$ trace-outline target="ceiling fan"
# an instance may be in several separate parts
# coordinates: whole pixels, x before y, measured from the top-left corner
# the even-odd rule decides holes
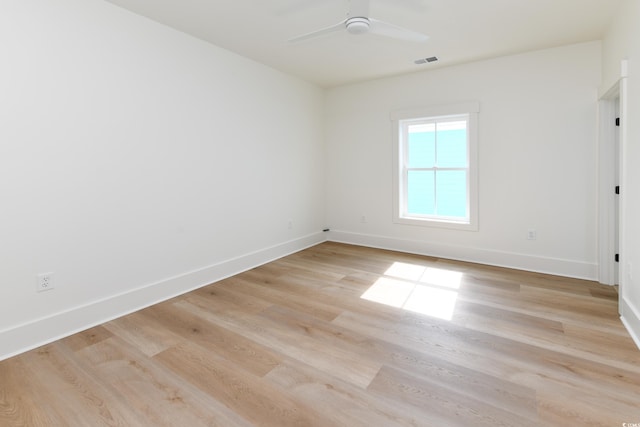
[[[334,25],[328,27],[295,37],[289,40],[290,43],[295,43],[312,39],[328,34],[345,30],[350,34],[357,35],[372,33],[405,41],[418,42],[425,42],[429,37],[421,33],[410,30],[388,23],[374,19],[369,17],[369,0],[350,0],[350,8],[346,19]]]

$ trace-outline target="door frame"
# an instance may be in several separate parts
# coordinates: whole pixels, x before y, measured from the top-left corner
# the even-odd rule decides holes
[[[617,267],[614,259],[617,249],[615,244],[616,240],[615,232],[617,219],[615,206],[616,202],[614,190],[620,178],[615,176],[620,167],[615,164],[620,161],[616,157],[616,127],[615,123],[620,96],[619,81],[599,100],[598,107],[599,122],[598,165],[598,198],[599,202],[598,217],[598,225],[599,273],[598,278],[600,283],[614,286],[616,277],[615,271]]]
[[[621,299],[625,280],[624,255],[625,202],[624,193],[626,175],[624,161],[627,141],[626,134],[627,88],[627,61],[622,61],[620,79],[607,90],[600,98],[598,104],[598,123],[599,127],[598,138],[598,262],[599,268],[598,279],[600,283],[610,285],[616,284],[616,275],[620,286],[619,294]],[[616,195],[614,191],[616,185],[620,185],[620,194]],[[620,253],[618,264],[614,259],[616,252]],[[615,119],[620,117],[620,126],[616,128]],[[618,212],[616,212],[616,196],[618,199]],[[616,238],[620,246],[616,249]],[[616,137],[619,145],[616,151]],[[616,237],[616,221],[618,226]]]

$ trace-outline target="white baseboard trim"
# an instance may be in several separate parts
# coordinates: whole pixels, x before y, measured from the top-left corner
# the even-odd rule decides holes
[[[624,298],[620,298],[621,310],[621,320],[624,325],[637,346],[640,350],[640,311],[632,304]]]
[[[562,276],[590,280],[597,280],[597,264],[556,258],[544,257],[501,251],[421,241],[393,238],[382,236],[355,233],[331,230],[327,240],[338,242],[391,250],[449,259],[483,264]]]
[[[5,359],[128,314],[256,267],[326,241],[326,233],[319,232],[273,246],[189,272],[119,294],[38,319],[0,331],[0,361]]]

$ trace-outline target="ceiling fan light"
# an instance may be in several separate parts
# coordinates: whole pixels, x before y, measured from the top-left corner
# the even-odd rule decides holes
[[[351,34],[357,35],[367,33],[369,30],[369,19],[362,17],[354,17],[349,19],[348,19],[346,23],[346,27],[347,31]]]

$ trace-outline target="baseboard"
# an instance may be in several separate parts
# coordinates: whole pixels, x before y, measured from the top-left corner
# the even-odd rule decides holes
[[[555,258],[535,256],[502,251],[466,247],[462,246],[386,237],[382,236],[355,233],[331,230],[327,239],[336,242],[346,243],[391,250],[463,261],[536,272],[589,280],[597,280],[597,264]]]
[[[621,306],[621,320],[624,325],[637,346],[640,350],[640,311],[632,304],[627,300],[625,298],[621,298],[620,302]]]
[[[133,312],[253,268],[320,243],[326,240],[326,233],[319,232],[273,246],[189,272],[103,299],[80,306],[43,318],[38,319],[0,331],[0,361],[5,359]]]

